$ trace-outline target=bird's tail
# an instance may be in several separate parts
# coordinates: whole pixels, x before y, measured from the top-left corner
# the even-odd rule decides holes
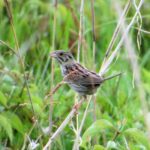
[[[122,72],[117,74],[104,78],[103,81],[103,82],[107,80],[109,80],[115,77],[120,76],[123,74]]]

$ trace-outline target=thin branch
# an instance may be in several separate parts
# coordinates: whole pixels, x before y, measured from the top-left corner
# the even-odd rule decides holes
[[[43,150],[47,150],[48,147],[51,147],[51,144],[55,139],[62,131],[73,117],[78,109],[79,109],[84,100],[81,100],[78,102],[79,103],[74,106],[69,114],[62,123],[52,136],[50,138],[45,146],[44,146]]]
[[[63,81],[62,81],[56,85],[55,88],[52,89],[48,95],[47,94],[45,99],[54,95],[59,88],[64,84],[66,83]]]
[[[93,97],[92,95],[89,99],[85,110],[84,113],[81,123],[79,129],[77,133],[79,135],[76,135],[76,138],[73,146],[73,150],[75,150],[79,149],[79,139],[83,126],[87,115],[87,111],[89,107],[91,101]]]

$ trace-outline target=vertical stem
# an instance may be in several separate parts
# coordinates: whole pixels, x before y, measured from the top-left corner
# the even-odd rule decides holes
[[[124,9],[122,14],[119,19],[118,23],[116,27],[112,37],[107,49],[106,53],[101,66],[100,70],[102,70],[102,69],[105,65],[107,63],[108,59],[107,59],[112,49],[117,38],[118,37],[121,24],[123,17],[125,17],[127,14],[128,13],[131,1],[132,0],[128,0],[128,1]],[[104,72],[106,72],[105,70]]]
[[[79,29],[79,33],[78,37],[79,35],[78,40],[78,50],[77,61],[80,62],[80,55],[81,45],[83,34],[83,16],[84,4],[84,0],[81,0],[80,11],[80,24]]]
[[[56,49],[55,48],[55,44],[56,30],[56,21],[57,7],[57,0],[54,0],[54,5],[55,11],[54,12],[54,16],[53,20],[54,20],[53,28],[53,32],[52,45],[52,50]],[[49,132],[51,135],[51,132],[53,124],[52,116],[53,114],[53,96],[50,96],[50,100],[49,113]],[[52,59],[51,66],[51,81],[50,79],[51,87],[51,91],[53,89],[54,75],[54,64]]]
[[[84,0],[81,0],[80,9],[80,23],[79,27],[78,42],[78,50],[77,57],[77,61],[80,62],[80,56],[81,46],[83,35],[83,16],[84,4]],[[78,135],[79,127],[78,129],[79,123],[79,116],[77,113],[76,118],[76,126],[77,136],[76,134],[77,138],[76,136],[77,140],[79,138]],[[78,99],[75,99],[75,103],[78,103]],[[79,149],[79,145],[78,145],[76,150],[78,150]]]
[[[86,118],[87,112],[88,109],[91,101],[93,97],[92,95],[89,99],[85,110],[84,113],[81,123],[79,129],[77,133],[76,140],[75,138],[74,144],[72,149],[74,150],[78,150],[79,148],[79,139],[84,123]]]
[[[105,62],[102,66],[99,72],[99,75],[103,75],[107,72],[110,65],[114,59],[120,49],[120,48],[122,45],[126,37],[135,21],[136,18],[138,14],[138,12],[141,8],[144,2],[144,0],[141,0],[139,3],[139,4],[135,13],[133,17],[132,18],[132,19],[126,29],[119,42],[115,49],[112,53],[111,56],[108,57],[107,61],[105,61]],[[124,15],[121,19],[123,22],[124,17],[123,19]]]
[[[95,41],[96,43],[95,30],[95,19],[94,6],[94,0],[91,0],[91,7],[92,21],[92,30],[93,44],[93,66],[95,70],[95,51],[96,53],[95,48],[95,43],[96,45]]]
[[[91,7],[92,21],[92,31],[93,43],[93,47],[92,45],[93,49],[93,69],[95,70],[96,69],[95,66],[95,58],[96,54],[95,56],[96,52],[96,43],[95,28],[95,19],[94,4],[94,0],[91,0]],[[93,111],[92,115],[93,117],[93,121],[96,121],[96,98],[97,97],[93,96]],[[96,144],[97,139],[96,141],[96,138],[94,140]]]
[[[85,99],[81,99],[78,103],[78,105],[77,103],[78,107],[73,107],[72,109],[68,115],[59,127],[49,139],[46,145],[44,146],[43,150],[47,150],[48,147],[50,147],[52,143],[55,139],[63,130],[72,118],[76,112],[77,110],[78,112],[78,110],[82,104],[84,100]]]
[[[17,52],[17,56],[18,56],[21,68],[22,72],[23,70],[24,81],[25,79],[25,84],[27,89],[27,93],[29,97],[30,102],[32,111],[33,112],[33,116],[36,118],[32,118],[35,119],[37,120],[37,118],[35,114],[35,113],[32,100],[31,97],[30,91],[29,89],[28,80],[25,74],[25,68],[23,60],[20,53],[19,47],[19,43],[17,37],[17,36],[14,25],[13,21],[13,17],[11,11],[10,6],[8,2],[8,0],[4,0],[4,1],[8,15],[11,26],[12,31],[14,36],[15,43]]]

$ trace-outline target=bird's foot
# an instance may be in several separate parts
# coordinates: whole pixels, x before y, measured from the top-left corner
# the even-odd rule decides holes
[[[81,103],[78,103],[74,105],[73,108],[74,109],[76,110],[77,113],[78,108],[79,110],[80,104]]]
[[[77,115],[78,110],[83,102],[85,100],[81,100],[73,106],[73,109],[75,109]]]

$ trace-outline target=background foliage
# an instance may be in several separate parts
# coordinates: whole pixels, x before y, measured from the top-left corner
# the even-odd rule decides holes
[[[0,45],[0,135],[0,149],[10,148],[11,149],[27,149],[31,141],[28,139],[38,140],[40,150],[47,143],[49,136],[41,132],[40,128],[45,129],[49,124],[49,109],[48,105],[49,99],[45,98],[51,87],[55,85],[62,80],[62,78],[58,64],[55,63],[54,74],[54,85],[50,84],[51,76],[51,61],[49,55],[50,51],[54,51],[52,42],[54,32],[53,28],[54,20],[53,21],[54,13],[56,16],[56,26],[55,49],[62,49],[66,50],[70,49],[75,57],[77,56],[77,48],[80,13],[80,1],[59,0],[57,8],[57,13],[55,13],[53,3],[48,0],[9,0],[14,22],[14,26],[17,34],[21,55],[25,64],[25,73],[28,78],[30,92],[36,117],[38,117],[38,125],[36,124],[34,115],[32,111],[31,105],[25,84],[23,72],[20,66],[19,60],[12,50],[3,44]],[[128,62],[128,55],[122,46],[117,60],[112,64],[110,69],[106,76],[113,74],[113,72],[126,72],[123,76],[106,82],[99,89],[96,96],[96,104],[91,103],[81,136],[82,140],[81,149],[92,149],[96,150],[109,149],[123,150],[128,148],[132,150],[143,150],[150,149],[150,145],[147,136],[147,131],[144,122],[138,93],[136,89],[133,85],[133,76],[130,62]],[[95,14],[96,52],[96,60],[94,63],[96,72],[98,72],[108,46],[117,23],[116,13],[111,0],[95,0],[94,4]],[[142,42],[139,51],[137,47],[137,24],[136,23],[130,32],[135,46],[137,50],[139,65],[141,72],[142,79],[146,93],[147,103],[150,104],[150,45],[150,34],[142,32],[140,36]],[[66,85],[64,85],[54,94],[53,123],[53,131],[55,131],[70,111],[74,103],[75,92]],[[84,12],[84,40],[82,44],[81,63],[91,70],[94,70],[93,63],[92,46],[93,42],[92,35],[91,1],[85,1]],[[0,39],[9,45],[11,48],[16,49],[14,38],[8,17],[4,2],[0,0]],[[55,150],[62,149],[71,149],[75,138],[75,134],[71,125],[76,122],[74,117],[70,124],[69,124],[53,144],[51,148]],[[142,29],[150,31],[150,4],[149,0],[145,0],[141,11],[142,17]],[[127,23],[131,19],[136,9],[132,5],[130,11],[127,17]],[[79,111],[79,120],[80,122],[86,106],[86,101]],[[120,2],[124,8],[126,1],[124,0]]]

